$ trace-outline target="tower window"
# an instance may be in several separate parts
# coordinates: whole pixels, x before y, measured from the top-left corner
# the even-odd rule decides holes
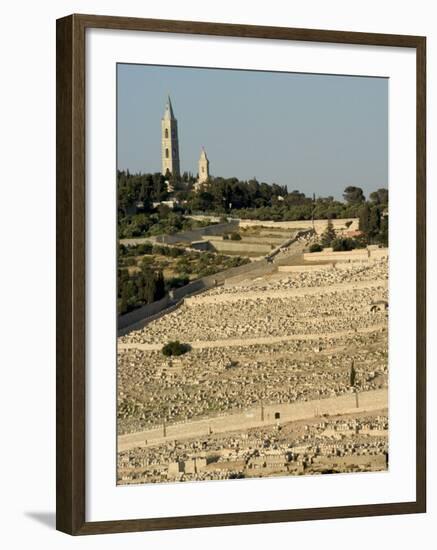
[[[169,133],[167,127],[165,130],[165,138],[168,138],[169,137]]]
[[[165,157],[168,158],[169,158],[169,151],[167,147],[165,150]]]

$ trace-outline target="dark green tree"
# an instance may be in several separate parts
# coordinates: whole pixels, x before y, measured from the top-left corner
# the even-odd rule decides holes
[[[166,291],[165,286],[165,282],[162,270],[157,270],[154,275],[155,285],[155,289],[154,300],[159,300],[165,296]]]
[[[389,234],[389,230],[388,215],[383,215],[381,218],[380,229],[379,233],[378,238],[379,243],[386,247],[388,246]]]
[[[366,203],[360,208],[359,213],[359,230],[367,234],[369,230],[369,229],[370,208],[368,203]]]
[[[332,241],[336,238],[336,234],[334,229],[332,220],[330,218],[327,223],[327,226],[321,236],[321,244],[323,247],[327,247],[331,246]]]
[[[354,366],[354,362],[353,361],[351,366],[350,373],[350,387],[355,387],[356,379],[356,371]]]
[[[369,222],[368,233],[369,241],[372,242],[377,241],[380,230],[381,215],[379,206],[374,206],[370,209]]]
[[[344,189],[343,197],[346,203],[351,205],[356,204],[360,204],[365,201],[365,197],[362,189],[358,187],[353,186],[349,186]]]
[[[388,189],[385,188],[381,188],[376,191],[372,192],[369,196],[370,201],[375,204],[378,205],[388,205]]]

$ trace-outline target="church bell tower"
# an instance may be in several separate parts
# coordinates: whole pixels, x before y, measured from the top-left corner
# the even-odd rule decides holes
[[[161,122],[162,136],[162,174],[165,175],[169,171],[173,177],[180,177],[179,145],[178,140],[178,130],[177,121],[174,115],[170,98],[168,95],[164,115]]]
[[[209,179],[209,161],[207,157],[205,149],[202,146],[202,149],[198,165],[199,171],[199,176],[198,180],[199,184],[201,184],[205,182]]]

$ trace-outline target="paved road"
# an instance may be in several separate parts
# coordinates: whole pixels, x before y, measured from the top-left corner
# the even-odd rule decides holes
[[[160,444],[166,441],[177,440],[195,437],[200,437],[211,433],[224,433],[229,431],[240,430],[275,424],[275,412],[280,414],[280,422],[286,422],[309,419],[321,414],[334,414],[360,413],[373,411],[387,408],[388,400],[388,389],[381,389],[364,392],[359,394],[359,408],[356,407],[355,394],[347,394],[336,397],[289,404],[269,405],[264,406],[264,420],[261,419],[261,408],[259,407],[236,414],[220,416],[202,420],[195,420],[188,422],[166,426],[166,435],[163,434],[163,427],[146,431],[118,436],[118,451],[124,451],[138,447],[147,447]]]

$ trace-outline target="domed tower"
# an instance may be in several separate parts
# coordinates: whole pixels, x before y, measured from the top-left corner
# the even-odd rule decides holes
[[[161,122],[162,132],[162,174],[165,175],[168,171],[175,177],[180,177],[179,145],[178,140],[178,130],[177,121],[174,115],[170,98],[168,95],[164,115]]]

